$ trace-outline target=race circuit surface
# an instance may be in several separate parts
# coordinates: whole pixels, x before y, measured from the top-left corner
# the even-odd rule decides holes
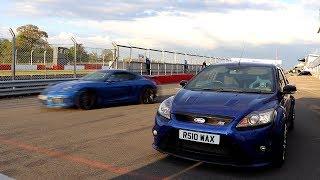
[[[35,97],[29,97],[6,99],[0,100],[0,173],[12,178],[21,179],[105,179],[115,178],[160,179],[164,178],[173,179],[259,179],[320,179],[320,81],[311,77],[289,77],[290,81],[297,85],[298,91],[295,96],[297,100],[296,105],[296,120],[294,131],[289,134],[289,152],[287,161],[281,169],[270,168],[254,169],[241,169],[217,166],[170,157],[153,150],[151,146],[153,138],[151,132],[154,116],[159,104],[143,105],[135,105],[129,104],[86,111],[74,109],[47,109],[41,106]],[[161,100],[178,91],[178,85],[166,85],[161,87]]]

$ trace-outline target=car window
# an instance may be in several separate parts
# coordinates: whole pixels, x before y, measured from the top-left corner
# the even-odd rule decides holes
[[[191,81],[187,84],[186,89],[195,90],[201,90],[224,91],[233,91],[265,93],[269,93],[274,92],[275,86],[274,80],[275,78],[273,68],[268,66],[265,67],[261,66],[241,66],[237,65],[233,66],[227,65],[215,65],[217,66],[212,66],[205,69],[200,73]]]
[[[109,72],[105,71],[97,71],[92,73],[91,73],[84,76],[85,77],[80,78],[80,80],[91,81],[103,81],[108,78],[108,77],[110,74]]]
[[[289,82],[283,70],[281,68],[281,73],[284,79],[285,85],[289,84]]]
[[[123,81],[133,80],[136,79],[136,75],[129,73],[122,72],[120,73],[115,73],[110,76],[108,80],[108,81],[112,81],[116,82]]]
[[[286,85],[286,81],[280,69],[278,69],[278,74],[280,87],[281,89]]]

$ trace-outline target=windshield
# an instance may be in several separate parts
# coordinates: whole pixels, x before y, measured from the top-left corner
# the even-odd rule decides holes
[[[241,66],[215,65],[217,66],[212,66],[205,69],[200,73],[191,81],[186,85],[185,89],[194,90],[224,91],[237,92],[260,93],[270,93],[274,92],[275,87],[273,71],[272,67],[252,66]]]
[[[80,80],[93,81],[102,81],[106,80],[110,73],[105,71],[96,71],[96,72],[88,74],[81,78],[80,79]]]

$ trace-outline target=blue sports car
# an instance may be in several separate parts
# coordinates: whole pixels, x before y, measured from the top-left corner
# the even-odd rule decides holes
[[[148,104],[154,102],[157,95],[157,86],[154,82],[142,76],[122,70],[100,70],[73,81],[65,82],[50,86],[41,93],[38,97],[47,107],[78,107],[87,110],[94,108],[94,107],[117,103],[128,103],[135,102]]]
[[[153,146],[156,150],[179,157],[194,160],[208,162],[217,164],[244,167],[256,167],[268,165],[274,165],[280,167],[285,160],[287,147],[287,131],[294,128],[295,108],[294,110],[295,99],[292,95],[296,90],[295,86],[289,84],[281,68],[270,64],[246,63],[226,63],[207,67],[189,82],[184,81],[180,83],[183,87],[176,95],[169,98],[162,102],[155,117],[155,124],[153,128],[154,141]]]

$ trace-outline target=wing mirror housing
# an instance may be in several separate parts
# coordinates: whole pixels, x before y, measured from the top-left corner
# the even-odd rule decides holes
[[[292,94],[296,92],[297,90],[296,86],[295,85],[287,84],[289,85],[285,85],[283,88],[282,92],[285,94]]]
[[[183,80],[180,82],[180,86],[183,87],[189,82],[187,80]]]

